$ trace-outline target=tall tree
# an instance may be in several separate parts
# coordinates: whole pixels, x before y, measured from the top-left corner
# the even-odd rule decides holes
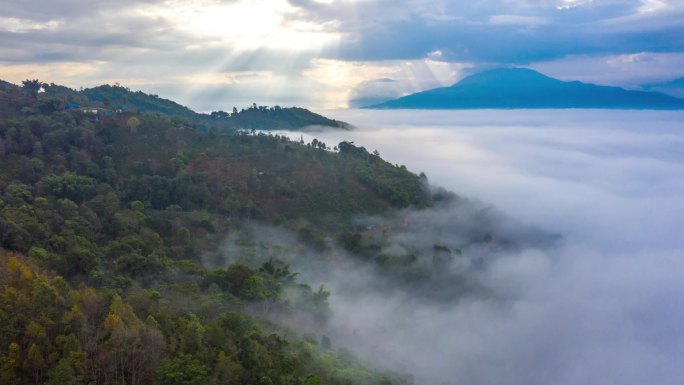
[[[21,82],[24,89],[25,90],[32,96],[36,96],[37,94],[43,86],[43,82],[37,79],[27,79]]]

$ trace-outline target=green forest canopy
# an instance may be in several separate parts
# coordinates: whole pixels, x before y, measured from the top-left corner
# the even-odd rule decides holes
[[[290,229],[308,249],[324,250],[337,241],[344,247],[345,236],[354,229],[351,219],[357,213],[378,214],[399,208],[429,206],[432,201],[420,177],[346,141],[334,151],[318,140],[305,144],[275,135],[237,131],[224,134],[177,116],[108,109],[92,111],[66,106],[79,101],[72,91],[49,84],[42,93],[30,81],[20,88],[3,83],[0,92],[0,322],[4,326],[0,335],[0,384],[46,384],[230,384],[367,384],[411,382],[406,378],[367,369],[322,336],[302,336],[264,320],[264,314],[279,312],[304,314],[319,323],[332,316],[326,300],[330,294],[323,286],[315,289],[300,281],[287,264],[277,260],[248,264],[234,263],[219,269],[206,268],[201,262],[202,256],[214,253],[227,234],[240,232],[254,222]],[[259,114],[258,108],[245,114]]]

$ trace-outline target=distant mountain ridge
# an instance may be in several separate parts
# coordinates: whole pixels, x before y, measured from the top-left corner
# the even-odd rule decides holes
[[[255,103],[246,109],[233,108],[231,112],[219,110],[209,114],[197,112],[174,101],[140,91],[134,91],[119,85],[102,85],[78,91],[70,88],[52,83],[44,83],[36,81],[42,89],[40,96],[41,100],[50,101],[50,108],[58,110],[89,107],[128,113],[157,114],[182,121],[188,125],[193,125],[207,129],[215,128],[221,131],[230,131],[238,129],[289,130],[297,130],[309,126],[318,126],[343,129],[352,127],[347,123],[327,118],[301,107],[259,106]],[[23,88],[0,79],[0,90],[18,91]]]
[[[225,130],[238,129],[300,129],[307,126],[322,126],[336,128],[349,128],[347,123],[327,118],[303,108],[295,107],[276,107],[258,106],[254,103],[250,108],[238,110],[234,107],[231,113],[220,110],[207,114],[198,113],[189,108],[167,99],[137,91],[131,91],[127,88],[115,85],[103,85],[84,90],[80,93],[92,101],[124,106],[146,113],[157,113],[162,115],[180,117],[193,122],[199,122]]]
[[[632,91],[617,87],[611,87],[573,81],[567,82],[552,78],[530,69],[522,68],[501,68],[474,74],[449,87],[437,88],[416,93],[396,99],[365,107],[371,109],[488,109],[587,108],[610,109],[684,109],[684,100],[656,92]]]
[[[87,97],[90,101],[107,104],[117,104],[129,106],[141,112],[157,113],[168,116],[176,116],[193,119],[201,115],[189,108],[179,104],[171,100],[158,97],[157,95],[147,94],[141,91],[131,91],[130,89],[117,85],[101,85],[91,88],[87,88],[80,92],[83,96]]]
[[[641,87],[647,91],[653,91],[663,93],[675,97],[680,98],[684,98],[684,77],[680,77],[675,79],[663,82],[657,83],[646,84]]]

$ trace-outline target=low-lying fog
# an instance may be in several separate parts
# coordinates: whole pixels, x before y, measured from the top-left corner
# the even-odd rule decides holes
[[[381,366],[413,373],[418,384],[621,384],[681,384],[684,378],[684,112],[564,110],[523,111],[350,111],[325,111],[327,116],[353,123],[357,129],[347,132],[322,132],[310,134],[332,146],[346,139],[371,151],[377,149],[384,159],[427,174],[431,183],[492,206],[523,223],[564,236],[555,247],[520,249],[492,261],[478,276],[479,283],[504,297],[470,296],[448,304],[414,298],[403,292],[359,291],[374,278],[361,272],[325,282],[332,289],[331,306],[334,314],[330,330],[333,343]]]

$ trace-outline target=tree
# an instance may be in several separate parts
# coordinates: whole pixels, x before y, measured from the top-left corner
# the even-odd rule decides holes
[[[215,119],[225,119],[229,118],[230,114],[224,111],[220,110],[218,111],[212,111],[210,114],[211,117]]]
[[[106,316],[103,326],[103,330],[109,336],[103,341],[104,353],[101,357],[101,365],[105,371],[105,377],[117,383],[124,383],[132,385],[138,385],[147,382],[158,367],[161,355],[164,349],[164,339],[160,332],[153,327],[142,322],[134,312],[131,306],[124,302],[117,294],[110,305],[110,313]]]
[[[254,274],[244,281],[239,296],[242,298],[253,301],[257,301],[274,300],[278,298],[282,289],[281,285],[271,277],[258,274]]]
[[[131,133],[134,134],[137,132],[137,128],[139,127],[141,123],[139,119],[137,117],[133,116],[134,117],[130,117],[127,121],[127,124],[129,128]]]
[[[290,271],[290,267],[288,264],[281,261],[275,261],[271,258],[266,262],[259,268],[259,272],[267,274],[271,276],[279,282],[286,285],[294,283],[298,273],[294,273]]]
[[[318,376],[312,375],[310,377],[309,375],[303,383],[303,385],[319,385],[321,384],[321,380]]]
[[[248,278],[255,273],[247,265],[237,263],[231,265],[225,270],[217,270],[213,272],[213,279],[223,290],[227,290],[236,296],[241,290],[243,285]]]
[[[240,383],[240,378],[245,375],[245,371],[241,364],[237,362],[232,358],[228,356],[222,351],[220,351],[214,369],[213,379],[216,384],[236,384]]]
[[[78,385],[83,383],[81,378],[76,373],[74,369],[70,359],[66,358],[62,358],[57,365],[48,372],[48,379],[45,385]]]
[[[181,354],[161,366],[157,373],[156,385],[205,385],[210,383],[209,368],[203,364],[194,356]]]
[[[39,187],[49,194],[53,195],[58,198],[66,198],[77,203],[80,203],[94,196],[96,192],[96,183],[95,179],[88,177],[79,175],[68,171],[61,175],[50,174],[43,177],[39,183]]]
[[[26,371],[32,375],[35,384],[40,384],[43,376],[45,365],[45,360],[43,354],[38,346],[34,342],[30,347],[24,364]]]
[[[314,292],[312,298],[313,311],[315,315],[318,322],[323,322],[329,318],[331,312],[329,306],[328,299],[332,293],[325,289],[324,285],[321,284],[318,291]]]
[[[0,383],[7,385],[21,384],[21,380],[18,374],[18,370],[20,366],[21,358],[21,349],[19,344],[15,342],[11,342],[7,349],[7,353],[0,356]]]
[[[22,85],[25,90],[34,95],[38,93],[43,86],[43,82],[37,79],[27,79],[22,81]]]
[[[40,112],[44,114],[49,115],[56,111],[60,111],[64,108],[64,104],[62,99],[58,97],[44,97],[46,98],[41,97],[38,101],[35,106]]]
[[[194,354],[196,355],[203,350],[203,342],[205,329],[197,316],[191,313],[190,319],[185,322],[184,321],[183,330],[177,333],[179,336],[179,350],[186,354]]]

